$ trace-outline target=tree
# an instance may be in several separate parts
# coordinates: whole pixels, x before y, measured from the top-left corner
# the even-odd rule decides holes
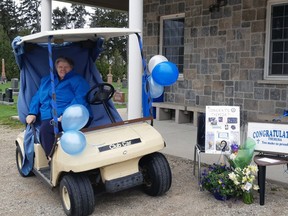
[[[2,31],[4,31],[9,38],[10,41],[12,41],[21,29],[23,25],[22,20],[19,20],[19,10],[14,1],[10,0],[2,0],[0,3],[0,24],[2,27]]]
[[[17,65],[12,51],[11,44],[10,40],[8,36],[4,30],[4,29],[1,24],[0,27],[0,51],[1,49],[0,56],[0,60],[1,62],[3,58],[5,61],[6,76],[8,80],[11,80],[11,78],[19,78],[19,69]]]
[[[61,9],[58,6],[57,8],[53,10],[52,15],[52,27],[54,30],[61,29],[68,29],[69,27],[68,23],[69,23],[70,18],[71,14],[68,11],[66,7],[65,7]]]
[[[94,14],[92,14],[90,19],[91,23],[90,22],[90,27],[128,27],[128,14],[123,12],[115,11],[107,9],[97,8],[95,8]],[[111,59],[116,49],[119,51],[124,61],[124,65],[127,61],[127,52],[126,48],[127,44],[127,37],[121,37],[117,38],[112,38],[107,41],[105,45],[106,45],[106,50],[105,48],[104,54],[107,55],[108,61]]]
[[[109,64],[105,55],[100,55],[100,56],[96,62],[96,66],[102,76],[103,81],[107,82],[107,76],[109,72]]]
[[[119,79],[122,80],[123,78],[123,76],[126,72],[127,71],[126,64],[123,64],[123,59],[118,49],[115,49],[114,53],[113,54],[113,63],[111,68],[112,70],[113,77],[113,81],[115,82]]]
[[[24,22],[24,26],[30,30],[32,34],[33,33],[40,32],[41,28],[40,22],[41,18],[41,14],[39,10],[39,7],[41,3],[41,0],[22,0],[20,3],[20,7],[21,15],[20,19]]]
[[[127,27],[128,25],[128,14],[125,12],[121,12],[113,10],[100,8],[95,8],[95,10],[90,19],[91,23],[90,26],[93,27]]]
[[[70,19],[70,23],[74,24],[73,25],[73,28],[84,28],[84,27],[86,23],[85,17],[90,14],[86,11],[85,6],[81,5],[72,4],[71,8],[72,8]]]

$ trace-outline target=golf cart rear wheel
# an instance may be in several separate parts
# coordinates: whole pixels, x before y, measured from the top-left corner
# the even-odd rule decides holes
[[[91,183],[87,175],[81,174],[66,174],[62,179],[60,183],[60,193],[62,205],[66,214],[67,215],[71,216],[82,215],[80,216],[90,215],[94,210],[95,205],[95,201],[93,189]]]
[[[165,193],[170,189],[172,180],[171,170],[168,162],[164,155],[160,153],[156,152],[149,155],[144,156],[140,161],[139,165],[143,175],[144,181],[144,192],[151,196],[159,196]]]
[[[28,175],[24,175],[22,172],[22,167],[23,157],[21,149],[17,143],[16,148],[16,161],[17,169],[19,173],[22,177],[28,177],[34,175],[34,174],[31,170],[31,173],[30,171]]]

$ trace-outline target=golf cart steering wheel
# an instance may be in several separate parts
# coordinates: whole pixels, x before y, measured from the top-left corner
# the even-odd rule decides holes
[[[106,102],[113,97],[115,91],[113,86],[111,84],[107,83],[99,83],[101,84],[97,84],[90,89],[86,96],[86,99],[88,103],[94,105],[101,104]]]

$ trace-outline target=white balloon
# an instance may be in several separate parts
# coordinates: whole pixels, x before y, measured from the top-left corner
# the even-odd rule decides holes
[[[164,56],[160,55],[156,55],[154,56],[149,60],[148,69],[150,72],[151,74],[153,70],[156,65],[162,62],[165,62],[169,60]]]

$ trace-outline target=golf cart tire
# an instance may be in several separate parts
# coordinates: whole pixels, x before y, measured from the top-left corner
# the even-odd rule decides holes
[[[95,201],[94,192],[90,181],[87,175],[83,174],[66,174],[62,179],[60,183],[60,190],[61,202],[65,212],[69,216],[84,216],[92,214],[94,210],[95,206]]]
[[[16,161],[17,169],[19,173],[22,177],[29,177],[34,175],[34,174],[31,170],[28,175],[24,175],[22,172],[22,165],[23,157],[21,149],[17,143],[16,148]]]
[[[145,193],[151,196],[158,196],[162,195],[168,191],[170,189],[172,180],[171,170],[168,162],[164,155],[158,152],[156,152],[151,154],[147,155],[142,158],[141,159],[139,164],[143,175],[144,181],[144,189]]]

